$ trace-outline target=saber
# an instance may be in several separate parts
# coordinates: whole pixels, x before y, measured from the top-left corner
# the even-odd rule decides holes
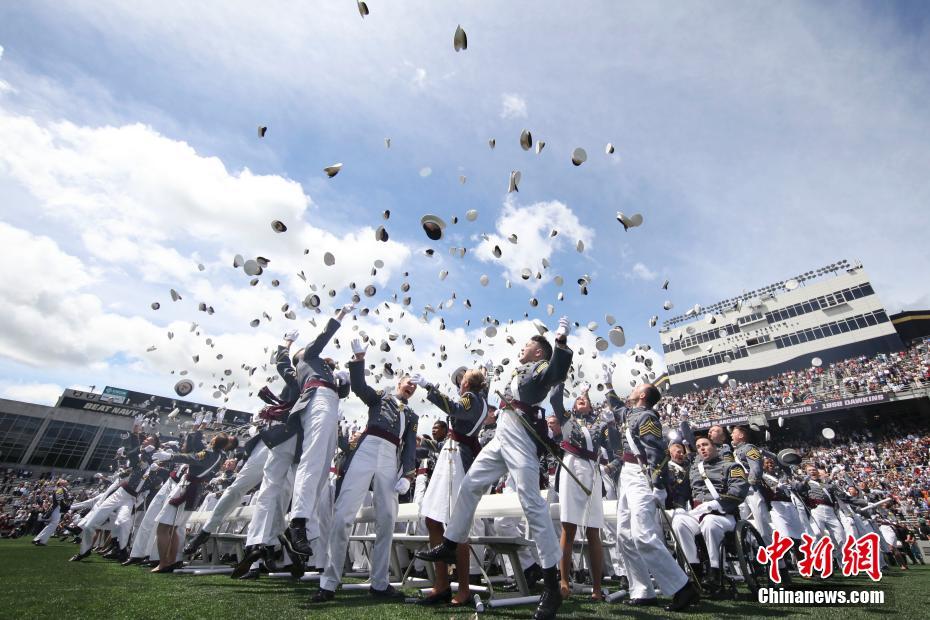
[[[505,406],[516,413],[518,418],[525,428],[537,442],[543,445],[549,453],[580,487],[586,495],[591,496],[592,492],[580,480],[571,469],[566,466],[560,457],[550,445],[548,442],[544,441],[530,424],[524,418],[518,411],[510,399],[507,399],[501,392],[496,390],[495,392]]]

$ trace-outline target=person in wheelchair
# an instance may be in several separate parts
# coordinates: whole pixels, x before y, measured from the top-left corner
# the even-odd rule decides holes
[[[696,574],[701,574],[696,538],[699,534],[703,536],[709,562],[705,581],[712,587],[720,583],[720,547],[726,533],[735,530],[740,505],[745,499],[749,490],[747,474],[744,468],[736,462],[726,461],[722,459],[715,444],[709,438],[699,438],[696,443],[698,455],[689,472],[693,508],[689,511],[676,511],[672,519],[672,526],[688,561]]]
[[[772,539],[771,517],[767,489],[764,485],[762,476],[763,472],[763,453],[762,449],[751,443],[751,428],[747,425],[741,425],[733,428],[731,433],[733,456],[734,460],[742,466],[747,473],[749,486],[749,491],[745,501],[741,507],[741,516],[745,519],[752,518],[753,524],[767,545]]]

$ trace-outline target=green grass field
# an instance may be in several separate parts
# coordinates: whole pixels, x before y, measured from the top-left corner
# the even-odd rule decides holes
[[[474,611],[418,608],[412,605],[375,603],[363,592],[340,592],[336,601],[319,606],[307,602],[316,585],[264,578],[258,581],[236,581],[224,576],[152,575],[137,567],[123,567],[94,555],[79,564],[65,561],[76,551],[76,545],[53,540],[46,548],[36,548],[26,539],[0,541],[0,618],[63,618],[69,620],[87,618],[218,618],[236,620],[247,618],[279,619],[294,618],[338,618],[355,620],[379,618],[474,618]],[[912,618],[930,618],[930,566],[919,566],[906,573],[893,568],[876,587],[867,579],[830,579],[828,583],[835,589],[885,589],[885,605],[873,607],[785,607],[763,606],[753,601],[703,601],[694,614],[669,614],[660,608],[632,609],[623,605],[593,604],[578,596],[563,604],[561,618],[603,618],[612,616],[706,618],[863,618],[878,615]],[[533,613],[530,606],[483,613],[488,618],[527,618]]]

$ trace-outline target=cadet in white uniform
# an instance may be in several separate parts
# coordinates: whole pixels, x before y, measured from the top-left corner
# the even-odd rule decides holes
[[[665,506],[666,494],[664,482],[669,457],[658,414],[652,408],[661,398],[659,391],[651,383],[635,387],[628,400],[630,407],[625,406],[613,390],[609,374],[605,379],[608,401],[615,414],[620,432],[623,465],[621,470],[617,513],[618,535],[630,586],[630,597],[625,603],[632,605],[656,605],[657,601],[650,573],[663,593],[674,595],[666,610],[679,612],[700,599],[698,591],[675,561],[665,544],[657,511]]]
[[[571,364],[572,352],[565,346],[569,327],[568,319],[563,317],[555,334],[555,350],[543,336],[535,336],[522,348],[520,364],[506,388],[499,412],[495,437],[483,448],[464,479],[456,503],[456,510],[446,530],[442,544],[416,555],[422,559],[435,562],[457,563],[456,551],[458,544],[467,540],[478,502],[488,487],[509,471],[515,482],[517,493],[540,557],[545,588],[534,616],[537,620],[554,618],[562,600],[556,565],[562,556],[547,504],[539,490],[539,442],[548,436],[546,421],[539,406],[553,387],[564,380]]]
[[[459,379],[459,400],[449,399],[423,377],[415,374],[412,381],[427,390],[427,399],[442,410],[449,418],[449,431],[442,448],[436,458],[436,463],[421,502],[420,514],[424,518],[432,546],[440,544],[447,524],[454,509],[454,504],[464,477],[480,450],[478,436],[488,412],[486,397],[487,385],[484,369],[473,369],[464,372]],[[432,593],[417,603],[424,605],[449,604],[453,599],[449,585],[447,568],[444,563],[437,563]],[[457,551],[464,566],[457,566],[459,590],[455,599],[455,605],[470,601],[469,574],[467,569],[468,545],[462,545]]]
[[[335,502],[328,564],[320,581],[320,589],[310,601],[317,603],[333,600],[342,577],[349,537],[357,513],[370,487],[372,492],[375,517],[375,542],[372,549],[370,595],[384,599],[403,598],[403,594],[390,585],[388,577],[389,562],[398,502],[397,495],[407,493],[415,473],[416,433],[418,417],[406,404],[417,388],[408,376],[402,376],[393,394],[373,390],[365,381],[365,347],[357,340],[352,340],[352,348],[355,355],[349,366],[351,389],[368,407],[368,421],[358,445],[344,468],[345,472]]]

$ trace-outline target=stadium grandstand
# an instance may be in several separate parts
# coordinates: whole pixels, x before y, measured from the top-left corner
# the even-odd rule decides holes
[[[112,470],[116,452],[138,417],[147,418],[151,427],[158,428],[165,438],[174,438],[172,431],[206,420],[218,430],[241,426],[249,421],[252,414],[107,386],[101,393],[66,389],[52,407],[0,398],[0,467],[31,471],[38,475],[54,472],[71,476],[86,477],[98,472]]]
[[[828,363],[856,356],[900,351],[903,343],[861,264],[842,260],[704,307],[696,305],[684,314],[665,321],[659,334],[669,375],[671,393],[680,394],[690,390],[713,387],[721,374],[742,381],[756,381],[787,371],[805,368],[814,356]]]

